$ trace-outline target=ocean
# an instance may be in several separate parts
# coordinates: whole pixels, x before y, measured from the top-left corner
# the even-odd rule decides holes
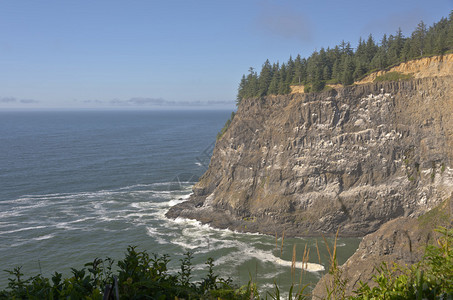
[[[322,238],[288,238],[284,239],[258,234],[245,234],[232,231],[215,229],[192,220],[182,219],[170,220],[164,216],[169,207],[187,199],[191,192],[191,187],[207,169],[217,135],[230,115],[230,111],[2,111],[0,115],[0,290],[6,288],[9,274],[5,271],[21,265],[25,277],[41,274],[48,277],[56,271],[69,275],[71,267],[81,268],[96,257],[122,259],[129,244],[153,254],[170,254],[170,270],[177,273],[180,260],[187,251],[193,252],[194,280],[206,274],[206,259],[211,256],[214,260],[214,271],[224,277],[231,277],[238,286],[252,280],[258,282],[262,290],[271,289],[276,282],[284,292],[293,283],[300,284],[300,269],[291,275],[291,264],[294,246],[299,269],[305,246],[310,250],[310,271],[303,274],[302,283],[314,285],[328,268],[328,254]],[[337,243],[338,259],[341,264],[355,251],[360,241],[356,238],[340,238]],[[317,254],[316,243],[319,244],[320,258]],[[331,248],[333,241],[330,237],[327,241]]]

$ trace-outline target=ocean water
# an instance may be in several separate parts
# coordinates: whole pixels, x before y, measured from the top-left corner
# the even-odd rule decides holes
[[[300,264],[305,247],[310,250],[310,264],[302,279],[303,284],[314,284],[328,270],[328,254],[322,238],[290,238],[284,239],[258,234],[244,234],[227,230],[218,230],[191,220],[184,219],[168,220],[164,215],[169,208],[189,197],[192,185],[207,169],[217,133],[230,115],[230,111],[79,111],[75,112],[0,112],[0,289],[6,288],[8,275],[3,270],[21,266],[26,277],[41,274],[48,276],[57,271],[69,276],[71,267],[80,268],[97,257],[110,257],[117,261],[123,258],[129,244],[152,253],[169,254],[171,272],[178,272],[179,261],[187,251],[193,251],[194,279],[201,278],[207,273],[205,263],[208,257],[214,258],[215,271],[224,277],[231,277],[237,284],[245,284],[251,279],[258,282],[263,289],[272,288],[275,282],[287,291],[292,282],[300,284]],[[338,240],[338,257],[341,264],[357,249],[360,239],[347,238]],[[294,246],[296,250],[296,274],[290,273]],[[326,242],[332,247],[332,238]],[[319,243],[319,258],[316,248]]]

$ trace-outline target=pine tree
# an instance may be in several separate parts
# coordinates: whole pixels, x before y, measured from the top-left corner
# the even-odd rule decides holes
[[[258,96],[263,96],[267,95],[268,91],[268,88],[272,78],[272,67],[268,59],[267,59],[265,63],[263,64],[262,69],[259,76],[258,83]]]
[[[258,96],[258,90],[259,92],[258,83],[258,77],[256,72],[255,72],[253,67],[250,67],[249,69],[249,73],[246,79],[246,91],[244,97],[247,98],[252,98]]]
[[[296,58],[294,62],[294,75],[291,83],[294,84],[301,84],[301,80],[303,68],[302,61],[300,54],[296,57]]]
[[[343,68],[342,81],[341,79],[342,84],[347,85],[349,85],[353,83],[354,81],[353,75],[355,68],[353,60],[351,56],[346,56],[344,61],[343,64]]]
[[[405,43],[405,39],[402,33],[402,32],[401,28],[399,28],[396,34],[396,36],[390,36],[388,43],[388,56],[387,54],[389,66],[396,63],[402,60],[402,58],[401,53]]]
[[[290,90],[287,80],[287,68],[285,64],[283,63],[281,66],[279,73],[278,93],[282,95],[287,94],[291,91]]]
[[[238,88],[238,93],[236,101],[236,104],[239,105],[242,99],[244,99],[246,91],[246,87],[247,83],[245,75],[243,75]]]
[[[277,95],[279,90],[279,88],[280,74],[278,68],[273,74],[273,76],[269,85],[268,91],[268,95]]]
[[[366,57],[366,64],[369,66],[373,58],[378,50],[378,48],[374,41],[374,40],[371,34],[370,34],[366,43],[366,49],[365,47]]]
[[[425,48],[425,43],[427,30],[426,26],[422,20],[417,26],[417,27],[413,33],[412,32],[411,41],[412,41],[410,45],[409,56],[410,58],[414,58],[419,56],[423,56]]]
[[[453,50],[453,10],[452,10],[449,16],[447,27],[447,33],[446,48],[451,50],[452,48]]]
[[[288,85],[289,86],[291,84],[294,77],[295,71],[295,64],[291,56],[290,57],[286,65],[286,82]]]

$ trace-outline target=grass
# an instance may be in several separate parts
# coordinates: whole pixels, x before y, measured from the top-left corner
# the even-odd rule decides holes
[[[232,112],[230,117],[226,122],[224,126],[218,133],[216,139],[218,140],[223,136],[230,126],[235,116],[235,112]]]
[[[374,82],[393,81],[404,80],[408,80],[413,79],[413,75],[409,74],[403,74],[399,72],[389,72],[375,78]]]

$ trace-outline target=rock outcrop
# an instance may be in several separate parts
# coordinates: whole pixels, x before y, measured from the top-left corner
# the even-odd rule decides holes
[[[273,234],[284,231],[286,235],[312,236],[334,233],[339,228],[342,236],[361,236],[375,231],[385,222],[403,216],[418,216],[444,201],[453,190],[453,75],[413,79],[408,81],[373,83],[352,86],[315,94],[295,94],[243,100],[227,132],[217,141],[208,170],[193,188],[193,194],[188,201],[171,208],[166,216],[193,218],[216,227]]]
[[[417,218],[401,217],[386,223],[379,228],[379,230],[364,237],[357,250],[339,269],[337,281],[341,281],[345,282],[344,291],[346,296],[354,296],[353,291],[360,287],[359,281],[366,282],[372,287],[377,285],[372,279],[384,261],[390,269],[393,267],[393,263],[398,263],[400,267],[408,266],[420,261],[425,251],[426,245],[433,243],[436,238],[436,233],[434,230],[439,226],[452,227],[453,203],[453,193],[450,198],[431,211],[424,215]],[[312,293],[314,299],[323,299],[327,298],[327,290],[334,291],[333,287],[335,280],[332,275],[328,274],[323,276],[314,289]]]
[[[399,64],[396,66],[390,67],[385,70],[380,71],[372,73],[356,83],[357,84],[361,84],[372,83],[376,78],[385,74],[389,72],[397,72],[403,74],[409,74],[416,78],[436,77],[452,75],[453,58],[453,54],[446,54],[448,55],[438,56],[426,57],[414,60]]]

